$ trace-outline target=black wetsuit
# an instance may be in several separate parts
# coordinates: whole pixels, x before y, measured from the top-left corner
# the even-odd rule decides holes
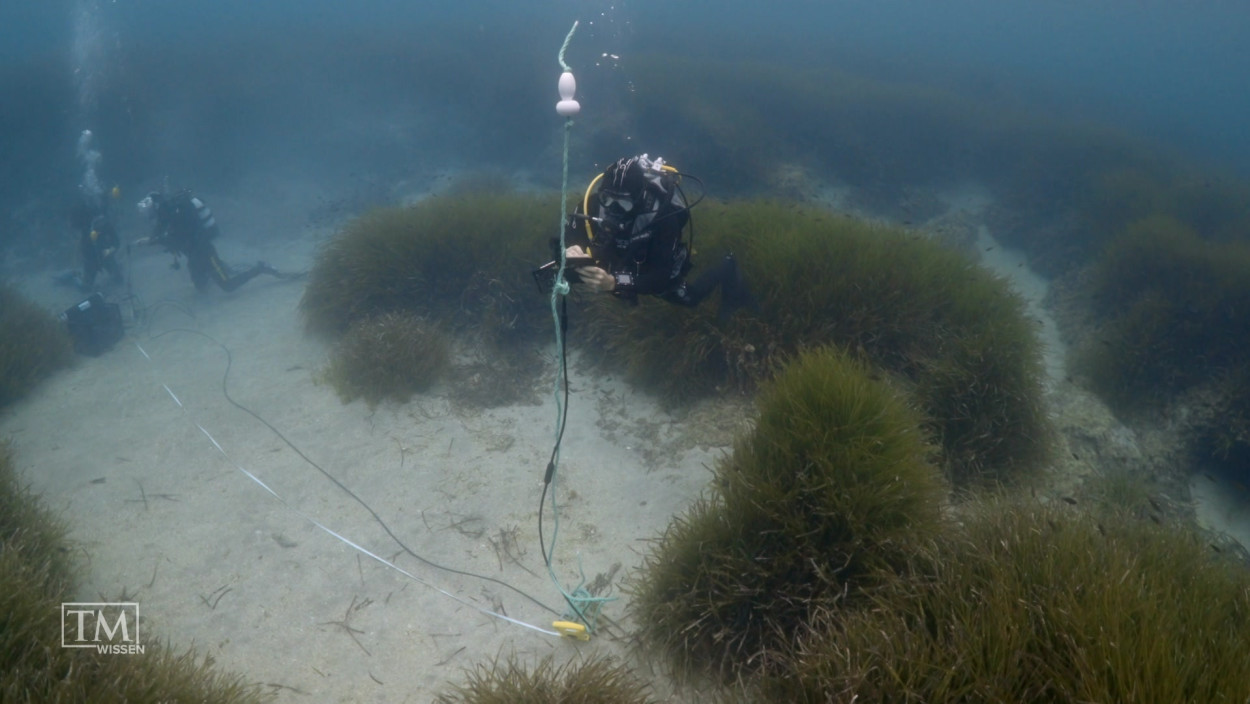
[[[594,238],[587,232],[587,220],[580,205],[566,225],[565,237],[567,246],[578,245],[589,251],[597,264],[615,278],[614,295],[636,304],[638,295],[654,295],[668,302],[689,307],[696,306],[718,286],[722,288],[721,318],[742,307],[753,307],[754,302],[741,279],[734,256],[727,255],[715,266],[705,271],[693,282],[687,282],[686,277],[693,267],[688,246],[681,234],[691,218],[680,192],[671,186],[667,195],[648,188],[643,194],[637,212],[621,217],[600,206],[596,198],[591,197],[589,226]]]
[[[119,248],[119,239],[115,226],[104,216],[97,216],[85,234],[80,238],[80,247],[83,260],[83,288],[88,289],[93,287],[97,275],[102,269],[107,270],[114,282],[121,283],[124,279],[121,268],[116,256]]]
[[[212,211],[198,198],[185,190],[173,195],[155,200],[156,215],[153,242],[163,246],[172,253],[186,257],[190,273],[197,290],[205,291],[211,279],[224,291],[233,291],[261,273],[275,273],[261,262],[243,272],[235,273],[220,260],[212,242],[219,232]]]
[[[636,214],[623,218],[613,216],[591,199],[591,220],[580,217],[582,208],[578,207],[578,215],[569,219],[565,235],[566,245],[578,245],[589,251],[597,264],[615,278],[614,295],[634,302],[638,295],[656,295],[667,297],[679,288],[691,266],[688,248],[682,237],[682,231],[689,220],[689,213],[676,193],[671,200],[665,201],[648,192]]]
[[[84,201],[75,208],[71,216],[72,225],[79,234],[79,245],[83,268],[81,286],[84,290],[93,288],[98,273],[105,269],[116,283],[121,283],[124,279],[120,264],[116,256],[119,249],[119,238],[115,227],[110,219],[105,205]]]

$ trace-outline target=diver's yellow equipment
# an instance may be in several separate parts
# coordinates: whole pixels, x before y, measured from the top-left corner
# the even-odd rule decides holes
[[[579,623],[568,621],[557,621],[552,624],[553,628],[563,636],[575,638],[579,640],[586,641],[590,640],[590,635],[585,625]]]
[[[602,179],[604,174],[600,173],[592,179],[585,192],[582,207],[582,213],[587,216],[584,225],[589,239],[592,243],[595,239],[589,218],[589,203],[591,195],[594,191],[596,186]]]

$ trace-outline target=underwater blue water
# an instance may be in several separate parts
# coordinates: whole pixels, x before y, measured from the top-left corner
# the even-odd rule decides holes
[[[1067,100],[1060,110],[1107,117],[1207,155],[1220,157],[1243,173],[1250,173],[1250,142],[1242,117],[1250,111],[1250,4],[1233,2],[1164,2],[1133,0],[944,1],[896,0],[762,3],[702,1],[664,4],[666,21],[715,28],[727,33],[749,32],[779,47],[797,45],[811,49],[855,53],[907,67],[918,75],[933,67],[949,67],[990,77],[1015,91],[1054,90]]]
[[[801,69],[829,65],[912,85],[931,83],[978,100],[1025,107],[1058,121],[1089,120],[1127,130],[1192,158],[1250,176],[1250,0],[453,0],[0,0],[0,258],[17,241],[39,248],[64,225],[65,211],[88,174],[75,148],[83,128],[95,131],[105,186],[120,182],[128,205],[163,178],[204,192],[232,194],[252,171],[286,172],[391,194],[394,183],[477,164],[558,176],[557,50],[574,20],[582,22],[567,55],[579,77],[580,123],[618,132],[620,144],[667,154],[672,145],[631,143],[636,126],[617,114],[636,87],[632,61],[661,50],[696,58],[751,59]],[[700,163],[691,168],[717,187],[730,179]],[[308,213],[284,213],[298,230]],[[779,117],[794,106],[776,104]],[[126,236],[139,234],[132,218]]]
[[[433,163],[450,155],[513,166],[530,164],[556,124],[549,111],[554,98],[556,51],[574,18],[583,22],[568,56],[578,70],[585,120],[605,120],[630,87],[630,57],[655,46],[692,56],[759,58],[800,68],[821,62],[912,81],[961,85],[978,97],[1004,95],[1061,119],[1089,118],[1124,128],[1245,175],[1250,174],[1250,140],[1243,123],[1250,110],[1250,4],[1145,0],[853,0],[772,2],[691,0],[402,2],[398,0],[222,0],[210,3],[159,0],[11,0],[0,4],[0,203],[29,198],[35,182],[62,183],[75,179],[74,141],[80,129],[95,128],[110,159],[113,177],[124,182],[142,181],[154,172],[200,171],[199,180],[235,176],[212,158],[257,164],[290,161],[317,170],[342,158],[338,171],[363,170],[372,157],[411,162],[420,154]],[[447,85],[419,96],[408,90],[422,61],[428,45],[452,46]]]

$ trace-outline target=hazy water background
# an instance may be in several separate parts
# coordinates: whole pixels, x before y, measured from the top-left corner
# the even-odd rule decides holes
[[[631,90],[631,58],[652,50],[690,57],[746,58],[798,68],[831,65],[883,79],[931,83],[973,99],[1016,105],[1048,117],[1105,121],[1244,175],[1250,174],[1250,138],[1243,124],[1250,112],[1250,6],[1232,2],[905,0],[758,3],[754,2],[629,0],[620,2],[400,2],[391,0],[331,1],[11,0],[0,5],[0,212],[4,212],[0,251],[34,237],[32,223],[44,223],[71,198],[82,173],[72,151],[80,129],[94,129],[105,157],[104,177],[130,191],[169,176],[176,184],[216,190],[243,187],[247,173],[279,170],[359,188],[362,181],[382,184],[443,168],[482,166],[532,170],[549,186],[557,175],[556,52],[574,18],[583,22],[567,56],[578,74],[584,121],[611,129]],[[664,151],[665,144],[643,145],[638,150]]]
[[[266,199],[296,204],[277,215],[296,232],[307,220],[307,203],[275,193],[282,183],[311,183],[358,204],[395,197],[395,184],[454,170],[493,168],[541,187],[558,186],[561,121],[555,114],[556,52],[574,19],[582,22],[569,51],[584,109],[575,129],[574,168],[585,174],[594,161],[618,157],[623,149],[668,154],[699,134],[665,131],[666,111],[653,106],[644,132],[629,115],[643,73],[634,67],[659,55],[685,61],[746,60],[798,70],[832,67],[887,84],[934,87],[977,106],[1058,123],[1091,121],[1121,128],[1185,158],[1250,177],[1250,142],[1244,123],[1250,112],[1250,5],[1228,2],[945,0],[831,0],[808,2],[657,0],[618,2],[234,0],[0,0],[0,262],[7,268],[73,266],[73,239],[66,216],[84,172],[74,150],[81,129],[94,129],[103,155],[102,179],[121,185],[126,208],[165,178],[236,206],[219,208],[227,238],[236,237]],[[883,158],[884,178],[967,177],[945,160],[958,149],[906,152],[918,141],[904,138],[918,126],[904,113],[873,136],[887,141],[892,128],[905,152]],[[704,178],[714,195],[733,194],[724,141],[678,163]],[[782,125],[797,107],[760,99]],[[689,63],[673,61],[672,81],[694,80]],[[122,221],[124,238],[144,234],[132,213]],[[933,132],[924,124],[927,139],[965,139]],[[852,164],[827,163],[833,176]],[[241,251],[237,238],[223,252]]]

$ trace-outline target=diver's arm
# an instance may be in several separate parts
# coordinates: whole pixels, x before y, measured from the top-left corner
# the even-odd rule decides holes
[[[132,241],[130,245],[150,245],[161,246],[166,244],[167,232],[155,231],[152,234]]]
[[[593,290],[601,292],[611,292],[617,289],[617,278],[605,270],[599,267],[580,267],[576,270],[583,283]]]

